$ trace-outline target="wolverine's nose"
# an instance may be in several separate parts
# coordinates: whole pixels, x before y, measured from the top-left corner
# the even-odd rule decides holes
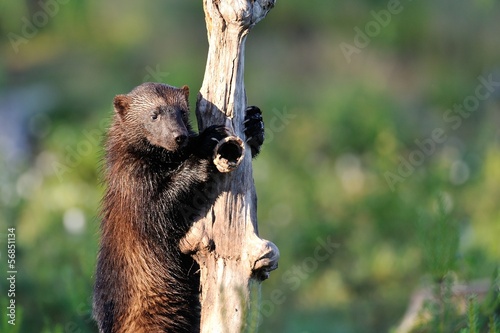
[[[180,146],[184,145],[184,144],[187,140],[187,135],[181,134],[175,137],[175,139],[176,143]]]

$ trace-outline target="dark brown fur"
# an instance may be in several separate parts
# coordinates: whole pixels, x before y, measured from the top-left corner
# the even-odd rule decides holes
[[[94,315],[101,333],[182,332],[199,332],[200,309],[198,264],[189,256],[180,252],[178,243],[188,230],[196,215],[203,214],[219,195],[211,182],[218,173],[211,160],[216,141],[227,135],[225,128],[218,126],[209,127],[199,134],[193,132],[188,121],[188,87],[181,89],[158,83],[145,83],[128,94],[114,97],[115,115],[106,141],[106,166],[105,179],[107,186],[102,209],[101,238],[94,293]],[[258,108],[253,108],[247,125],[253,138],[258,137],[258,142],[262,143],[263,137],[262,119]],[[260,144],[251,149],[258,152]]]

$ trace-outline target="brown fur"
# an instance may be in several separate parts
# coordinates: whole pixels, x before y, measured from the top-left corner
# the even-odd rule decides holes
[[[189,201],[192,189],[202,190],[205,183],[215,171],[198,147],[204,148],[199,143],[197,134],[192,132],[188,121],[187,86],[180,89],[160,84],[144,84],[133,90],[130,94],[117,96],[114,101],[115,115],[106,144],[106,177],[107,189],[103,202],[101,230],[102,234],[97,268],[94,298],[94,314],[101,332],[112,333],[139,332],[195,332],[199,330],[198,267],[191,257],[180,252],[178,242],[188,229],[191,222],[188,217],[176,212],[176,204]],[[175,139],[182,134],[190,135],[189,142],[179,142]],[[154,122],[150,117],[156,110],[161,115]]]
[[[179,248],[179,242],[184,236],[197,216],[203,216],[219,195],[218,188],[213,182],[218,172],[211,160],[216,142],[227,136],[227,130],[222,126],[211,126],[198,134],[193,132],[188,120],[188,99],[189,91],[187,87],[177,88],[157,83],[146,83],[137,87],[128,94],[116,96],[114,102],[115,114],[106,140],[106,165],[105,180],[107,188],[103,199],[100,248],[98,258],[94,291],[94,315],[101,333],[157,333],[164,332],[187,333],[199,332],[200,320],[199,285],[198,265],[190,256],[182,253]],[[264,137],[261,113],[255,106],[247,109],[246,129],[247,141],[254,156],[258,153]]]

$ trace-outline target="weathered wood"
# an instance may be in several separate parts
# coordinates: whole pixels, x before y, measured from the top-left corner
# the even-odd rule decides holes
[[[258,305],[250,301],[251,292],[260,292],[260,282],[269,276],[269,272],[276,268],[280,252],[273,243],[259,238],[257,224],[257,202],[252,173],[251,149],[246,148],[240,165],[234,171],[224,174],[216,184],[217,190],[222,190],[222,194],[204,218],[195,223],[180,245],[184,252],[191,253],[200,266],[201,290],[201,333],[228,332],[240,332],[247,329],[248,314],[255,313],[255,309],[250,308]],[[246,98],[243,79],[244,65],[244,52],[246,36],[252,27],[265,16],[274,5],[274,0],[203,0],[209,43],[208,57],[204,79],[197,103],[197,116],[200,130],[213,124],[224,124],[240,138],[244,138],[244,120],[246,105]]]

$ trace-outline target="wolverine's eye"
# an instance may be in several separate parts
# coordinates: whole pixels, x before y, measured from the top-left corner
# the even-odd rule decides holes
[[[151,116],[151,120],[154,121],[156,121],[158,118],[158,113],[153,113]]]

